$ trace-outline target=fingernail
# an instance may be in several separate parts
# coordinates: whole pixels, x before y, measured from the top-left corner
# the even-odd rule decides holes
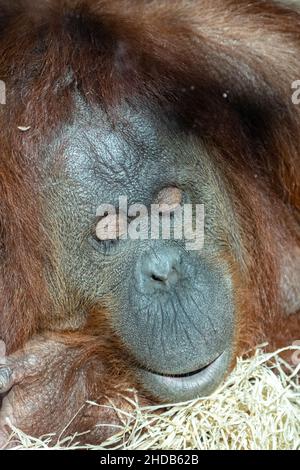
[[[0,357],[5,357],[6,353],[6,346],[3,340],[0,340]]]
[[[8,385],[12,375],[12,370],[8,367],[0,367],[0,391],[6,389]]]

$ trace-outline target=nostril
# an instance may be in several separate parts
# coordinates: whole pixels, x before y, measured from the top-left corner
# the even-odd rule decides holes
[[[180,281],[182,268],[181,263],[181,254],[179,250],[175,249],[166,248],[158,251],[154,251],[152,250],[139,259],[141,260],[137,265],[136,274],[136,278],[145,292],[152,293],[158,291],[160,292],[166,289],[168,290],[176,285]]]
[[[176,283],[179,277],[177,269],[174,267],[170,268],[172,269],[168,269],[161,273],[153,273],[151,274],[151,278],[154,282],[158,283],[162,283],[167,285],[169,284],[171,285]]]
[[[153,281],[158,282],[166,282],[168,279],[168,275],[160,275],[152,274],[151,277]]]

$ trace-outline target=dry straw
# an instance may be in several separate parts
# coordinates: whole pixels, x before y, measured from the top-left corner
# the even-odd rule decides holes
[[[104,449],[160,449],[165,450],[186,449],[253,449],[296,449],[300,450],[300,364],[293,368],[280,357],[281,352],[290,351],[291,355],[299,355],[300,348],[292,347],[269,354],[264,353],[260,348],[251,359],[239,359],[235,369],[226,381],[212,396],[181,404],[141,408],[134,400],[134,412],[129,414],[117,409],[123,424],[115,436],[98,446],[85,446],[84,448],[99,450]],[[19,441],[15,449],[41,449],[50,447],[74,449],[83,448],[78,443],[78,435],[65,439],[60,439],[54,435],[48,435],[38,439],[30,438],[13,427],[11,439]]]

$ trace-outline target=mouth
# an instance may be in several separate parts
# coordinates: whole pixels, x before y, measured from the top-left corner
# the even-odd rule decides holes
[[[177,402],[182,401],[190,400],[209,395],[215,390],[225,376],[229,367],[230,359],[229,351],[225,351],[215,359],[199,369],[191,372],[180,375],[166,375],[144,370],[138,372],[141,378],[145,388],[161,399],[165,401],[173,400]]]

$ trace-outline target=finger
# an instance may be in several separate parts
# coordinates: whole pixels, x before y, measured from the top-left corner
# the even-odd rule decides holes
[[[8,447],[7,446],[9,441],[9,435],[5,430],[1,430],[0,428],[0,450],[3,450]]]
[[[9,367],[5,366],[0,366],[0,394],[6,393],[6,392],[10,390],[10,389],[13,385],[14,380],[13,379],[13,373],[11,369]]]
[[[2,395],[10,390],[12,386],[19,382],[24,375],[25,368],[24,367],[23,355],[24,353],[20,351],[11,356],[6,356],[6,345],[4,341],[0,339],[0,395]]]
[[[6,355],[6,346],[3,340],[0,340],[0,360],[1,362],[3,357],[4,359]]]

